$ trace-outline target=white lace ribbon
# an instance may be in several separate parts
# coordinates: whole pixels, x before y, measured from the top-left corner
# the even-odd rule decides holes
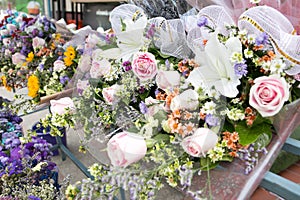
[[[285,71],[290,75],[295,75],[300,73],[300,36],[295,34],[295,30],[291,22],[281,13],[272,7],[264,6],[251,7],[239,17],[237,26],[241,30],[246,29],[249,33],[253,33],[259,35],[262,31],[268,34],[275,49],[275,53],[283,56],[290,68]],[[199,10],[198,19],[203,16],[207,18],[209,25],[218,30],[221,34],[228,35],[228,32],[225,26],[234,24],[234,18],[228,13],[226,8],[216,5],[212,5]],[[195,54],[201,49],[201,41],[207,39],[208,35],[205,31],[205,28],[194,27],[188,34],[188,44],[189,46]]]

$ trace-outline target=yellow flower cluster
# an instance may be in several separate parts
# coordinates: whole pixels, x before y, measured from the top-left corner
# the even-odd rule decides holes
[[[64,57],[64,62],[66,66],[71,66],[73,63],[74,58],[75,60],[76,54],[74,47],[70,46],[69,46],[64,53],[65,59]]]
[[[11,87],[8,86],[6,76],[2,75],[4,76],[1,76],[1,80],[3,85],[6,89],[7,91],[11,91]]]
[[[31,75],[28,79],[27,88],[28,86],[28,96],[29,96],[33,98],[35,98],[37,96],[39,88],[39,82],[38,77],[34,76],[36,75]]]

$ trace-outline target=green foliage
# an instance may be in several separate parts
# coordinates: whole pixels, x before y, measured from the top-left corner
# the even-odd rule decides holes
[[[263,118],[259,115],[251,127],[248,126],[245,121],[240,122],[235,126],[235,130],[239,133],[239,142],[240,144],[245,146],[256,142],[259,138],[260,143],[267,145],[269,142],[272,136],[272,126],[269,121],[268,119]]]

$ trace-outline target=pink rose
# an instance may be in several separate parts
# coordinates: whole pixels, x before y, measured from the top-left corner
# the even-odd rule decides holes
[[[157,67],[155,57],[153,54],[149,53],[146,53],[140,52],[136,54],[135,53],[132,64],[132,69],[134,73],[139,79],[143,81],[151,79],[157,74]]]
[[[105,75],[109,73],[111,68],[111,64],[108,60],[104,59],[100,60],[94,60],[92,63],[91,69],[90,70],[90,74],[92,78],[100,78],[100,77]]]
[[[102,93],[103,96],[105,101],[108,103],[106,104],[112,105],[116,100],[116,94],[117,92],[120,88],[120,86],[116,84],[112,86],[107,88],[103,88]]]
[[[83,92],[87,87],[88,89],[89,83],[89,82],[90,81],[86,80],[83,81],[79,79],[76,85],[77,89],[77,91],[79,94],[81,96]]]
[[[135,162],[136,162],[144,157],[147,151],[146,140],[145,142],[144,138],[136,134],[127,132],[122,132],[115,135],[108,141],[107,148],[108,156],[110,159],[112,165],[114,166],[118,166],[125,167]]]
[[[198,128],[194,133],[194,134],[183,139],[182,143],[181,144],[185,152],[194,157],[200,157],[205,156],[206,153],[211,149],[215,147],[218,141],[218,137],[216,133],[207,128]]]
[[[156,82],[159,88],[165,90],[168,88],[174,88],[179,86],[180,84],[180,74],[176,71],[162,71],[160,70],[157,75],[156,78]]]
[[[288,100],[289,98],[289,86],[285,79],[275,75],[267,77],[265,76],[257,78],[254,81],[254,85],[251,87],[249,97],[250,95],[249,103],[252,107],[256,109],[263,117],[266,117],[273,116],[279,112],[283,106],[284,102]]]
[[[32,44],[32,45],[34,49],[43,47],[45,44],[45,40],[41,38],[37,37],[35,37],[34,39],[33,37]]]
[[[13,64],[18,65],[19,64],[23,64],[21,63],[25,62],[26,57],[22,54],[18,52],[12,55],[12,60]]]
[[[69,108],[71,110],[75,109],[75,106],[72,99],[68,97],[66,97],[56,100],[50,100],[50,110],[52,114],[56,114],[61,115],[67,112],[67,110],[65,109]]]
[[[65,62],[61,60],[57,60],[52,64],[54,65],[53,70],[53,71],[57,71],[58,72],[63,71],[66,67],[64,63]]]

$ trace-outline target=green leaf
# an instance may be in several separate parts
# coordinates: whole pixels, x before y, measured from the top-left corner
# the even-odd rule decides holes
[[[270,142],[272,138],[272,132],[268,132],[270,133],[264,133],[259,136],[254,145],[254,146],[256,149],[266,147]]]
[[[129,132],[135,133],[138,133],[140,131],[134,126],[131,127],[126,130]]]
[[[233,157],[231,156],[223,156],[221,160],[224,161],[232,162],[233,161]]]
[[[239,142],[240,144],[245,146],[250,144],[256,142],[261,135],[264,134],[271,136],[272,133],[271,128],[272,127],[270,124],[266,123],[262,123],[255,126],[253,125],[252,127],[248,127],[244,121],[236,125],[235,129],[239,134]]]
[[[170,136],[167,134],[158,134],[152,138],[158,142],[164,141],[165,142],[169,142],[170,140]]]
[[[161,123],[163,120],[167,120],[167,115],[165,111],[161,110],[159,110],[154,116],[153,115],[154,119],[158,119]]]
[[[228,122],[227,119],[226,120],[223,126],[223,131],[235,132],[234,131],[235,129],[232,123]]]

